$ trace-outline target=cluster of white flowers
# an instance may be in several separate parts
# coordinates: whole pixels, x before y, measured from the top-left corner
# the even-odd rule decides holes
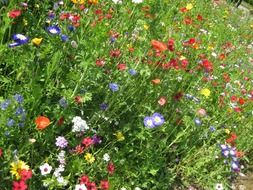
[[[62,177],[61,174],[65,169],[65,163],[66,165],[65,158],[65,151],[63,150],[58,154],[57,159],[58,160],[60,164],[58,168],[56,168],[53,174],[58,180],[58,178],[60,179]],[[63,180],[59,180],[57,181],[61,181]]]
[[[86,186],[83,184],[79,184],[75,186],[75,190],[87,190]]]
[[[111,161],[110,160],[110,157],[108,153],[105,153],[103,156],[103,160],[107,162]]]
[[[121,4],[122,2],[122,0],[111,0],[116,4]],[[142,3],[144,1],[142,0],[132,0],[133,3]]]
[[[84,131],[89,129],[89,128],[85,120],[84,120],[80,117],[79,116],[75,116],[72,120],[73,124],[72,128],[72,132],[84,132]]]

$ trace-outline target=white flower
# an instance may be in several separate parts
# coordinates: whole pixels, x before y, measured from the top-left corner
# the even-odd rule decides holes
[[[133,3],[142,3],[144,1],[142,0],[132,0]]]
[[[218,183],[215,185],[215,190],[223,190],[224,189],[222,184]]]
[[[57,178],[58,183],[63,186],[66,186],[68,183],[68,181],[64,179],[64,178],[60,176],[60,177]]]
[[[108,153],[105,153],[103,156],[103,161],[104,159],[107,163],[108,162],[110,161],[110,157]]]
[[[41,173],[42,175],[46,175],[50,173],[52,169],[52,166],[51,166],[47,163],[44,164],[40,166]]]
[[[122,0],[111,0],[116,4],[121,4],[122,2]]]
[[[75,186],[75,190],[87,190],[86,186],[83,184],[79,185],[79,184]]]
[[[74,124],[72,128],[72,132],[83,132],[88,129],[89,129],[89,128],[85,120],[84,121],[81,117],[77,116],[72,119],[73,124]]]

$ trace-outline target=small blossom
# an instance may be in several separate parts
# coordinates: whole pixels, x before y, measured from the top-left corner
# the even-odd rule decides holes
[[[86,186],[84,185],[86,184],[79,184],[75,186],[75,190],[87,190]]]
[[[119,90],[119,86],[115,83],[111,83],[110,82],[109,87],[111,90],[111,91],[115,92]]]
[[[87,162],[89,163],[93,163],[95,161],[95,157],[91,154],[90,153],[86,153],[84,157]]]
[[[64,148],[66,148],[68,144],[68,142],[65,138],[65,137],[60,136],[56,138],[56,143],[55,143],[57,147]]]
[[[61,32],[61,30],[58,26],[54,25],[55,26],[51,26],[47,27],[47,30],[49,33],[54,35],[62,33]]]
[[[52,165],[51,167],[48,163],[46,163],[44,164],[39,167],[42,175],[46,175],[50,173],[52,169]]]
[[[39,46],[41,43],[43,39],[44,38],[33,38],[32,41],[33,44],[37,46]]]
[[[110,157],[108,153],[105,153],[103,156],[103,160],[107,162],[111,161],[110,160]]]

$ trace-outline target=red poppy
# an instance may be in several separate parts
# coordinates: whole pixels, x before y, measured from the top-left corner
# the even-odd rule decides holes
[[[64,123],[64,117],[62,117],[58,120],[57,125],[60,126]]]
[[[202,21],[203,21],[203,19],[202,15],[197,15],[197,20]]]
[[[95,182],[89,182],[86,184],[87,190],[97,190],[97,188]]]
[[[108,180],[102,180],[101,179],[100,184],[101,189],[105,190],[109,189],[109,184]]]
[[[238,101],[239,104],[242,105],[246,102],[245,101],[244,99],[240,97]]]
[[[8,13],[8,16],[11,18],[15,18],[20,16],[21,14],[21,10],[20,10],[16,9],[18,10],[13,10]]]
[[[151,43],[151,44],[153,48],[154,49],[162,52],[166,50],[167,50],[167,48],[166,44],[165,44],[162,42],[156,40],[152,40]]]
[[[189,17],[185,17],[184,20],[184,24],[189,25],[193,23],[193,20]]]
[[[43,130],[44,129],[50,125],[50,121],[47,117],[43,116],[38,116],[35,121],[37,129],[39,130]]]
[[[113,57],[119,57],[121,54],[120,50],[116,49],[118,50],[111,50],[110,52],[110,56]]]
[[[176,93],[173,97],[174,100],[176,101],[180,101],[183,96],[183,92],[180,92]]]
[[[126,70],[127,67],[126,64],[118,64],[117,66],[118,70],[122,71]]]
[[[0,159],[2,157],[3,153],[2,149],[0,147]]]
[[[175,47],[174,46],[174,39],[169,39],[168,42],[168,47],[169,51],[173,52]]]
[[[107,167],[107,170],[110,175],[112,175],[113,174],[115,170],[115,166],[114,166],[113,162],[110,162]]]

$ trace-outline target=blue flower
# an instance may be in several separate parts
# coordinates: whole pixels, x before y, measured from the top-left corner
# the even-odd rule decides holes
[[[26,44],[29,40],[29,38],[21,34],[16,34],[12,36],[12,40],[13,38],[14,42],[10,44],[9,45],[10,48],[22,45],[22,44]]]
[[[18,107],[15,112],[15,115],[20,115],[24,113],[25,111],[22,107]]]
[[[14,120],[10,118],[8,118],[7,125],[9,127],[13,126],[15,124],[15,120]]]
[[[115,83],[110,83],[109,86],[110,89],[114,92],[119,90],[119,86]]]
[[[133,69],[129,69],[129,74],[133,76],[135,76],[137,73],[137,71]]]
[[[22,103],[24,98],[23,97],[23,96],[19,94],[16,94],[15,93],[14,98],[18,103]]]
[[[73,31],[75,30],[75,27],[73,25],[69,25],[68,28],[68,30]]]
[[[213,132],[216,130],[215,127],[211,126],[210,127],[210,131]]]
[[[69,39],[67,35],[61,35],[61,40],[64,42],[68,41]]]
[[[51,34],[55,34],[53,35],[57,34],[60,34],[61,32],[61,30],[58,26],[54,25],[55,26],[51,26],[47,27],[47,31]]]
[[[63,96],[59,101],[60,106],[64,107],[65,108],[66,108],[68,104],[67,101]]]
[[[152,119],[155,126],[159,126],[163,124],[165,122],[164,118],[161,114],[157,113],[155,113],[152,115]]]
[[[0,106],[3,111],[7,109],[11,102],[10,100],[7,100],[3,102],[3,104],[2,102]]]
[[[111,37],[110,40],[111,43],[113,43],[117,40],[116,39],[115,37]]]
[[[155,126],[154,122],[153,117],[150,117],[148,116],[144,118],[144,125],[148,128],[154,128]]]
[[[231,167],[232,170],[236,172],[239,172],[240,168],[239,169],[239,164],[236,162],[232,162]]]
[[[103,104],[100,104],[100,109],[102,110],[106,110],[108,107],[109,106],[105,103],[101,103]]]

